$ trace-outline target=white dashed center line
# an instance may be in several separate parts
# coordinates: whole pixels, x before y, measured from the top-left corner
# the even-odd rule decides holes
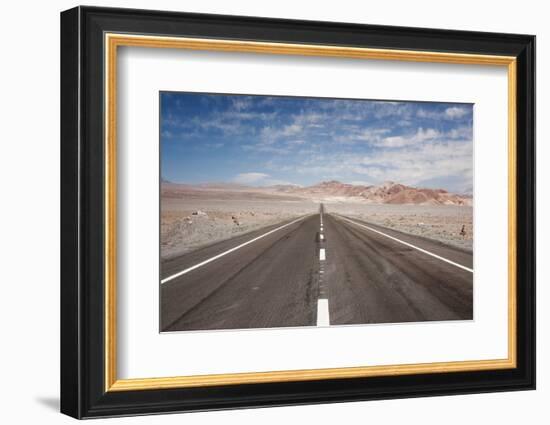
[[[326,258],[326,251],[324,247],[325,239],[323,232],[323,207],[321,203],[320,210],[320,221],[319,244],[319,291],[317,309],[317,327],[323,327],[330,326],[329,308],[328,299],[328,290],[325,277],[324,270]]]
[[[317,312],[317,326],[330,326],[329,307],[328,303],[328,299],[318,299]]]

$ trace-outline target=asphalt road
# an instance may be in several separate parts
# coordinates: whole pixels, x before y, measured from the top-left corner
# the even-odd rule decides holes
[[[473,319],[473,287],[472,254],[428,239],[409,235],[338,215],[324,213],[320,213],[272,226],[213,245],[165,262],[161,265],[161,331],[258,328],[452,320]]]

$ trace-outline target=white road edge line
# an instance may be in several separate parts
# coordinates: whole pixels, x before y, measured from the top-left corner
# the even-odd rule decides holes
[[[338,217],[351,223],[381,235],[407,246],[417,250],[440,260],[472,273],[473,273],[473,269],[467,267],[447,259],[431,252],[411,244],[389,235],[370,227],[360,223],[354,221],[342,216],[338,216]]]
[[[321,248],[319,253],[319,257],[320,261],[322,261],[326,260],[326,252],[324,248]]]
[[[209,263],[226,255],[239,249],[264,237],[304,219],[307,216],[304,216],[270,231],[230,249],[219,254],[204,261],[163,279],[161,280],[161,284],[166,283],[189,272]]]
[[[328,299],[318,299],[317,310],[317,326],[330,326],[329,307],[328,303]]]

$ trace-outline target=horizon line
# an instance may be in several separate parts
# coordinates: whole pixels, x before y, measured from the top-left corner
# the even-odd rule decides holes
[[[322,180],[316,183],[309,185],[303,185],[292,183],[269,184],[259,185],[247,184],[231,181],[213,181],[191,182],[177,182],[161,177],[160,179],[160,183],[192,186],[217,185],[223,185],[257,189],[278,187],[285,186],[291,186],[299,188],[309,188],[328,183],[335,183],[349,186],[370,188],[383,186],[387,184],[400,185],[410,189],[423,190],[443,190],[450,194],[461,195],[473,195],[473,191],[453,191],[443,187],[435,187],[411,185],[390,180],[379,183],[365,184],[358,184],[348,183],[333,179],[327,180]]]

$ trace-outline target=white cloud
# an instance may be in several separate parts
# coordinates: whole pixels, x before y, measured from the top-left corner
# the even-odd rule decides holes
[[[461,107],[450,107],[445,110],[445,114],[448,118],[453,119],[461,118],[466,115],[469,111],[465,108]]]
[[[262,186],[268,186],[283,185],[287,185],[301,187],[301,185],[295,184],[291,182],[285,180],[273,179],[268,179],[264,181],[263,181],[261,185]]]
[[[368,128],[363,130],[362,130],[358,136],[359,141],[360,140],[364,140],[369,141],[374,139],[378,139],[381,136],[390,132],[390,130],[386,128]]]
[[[233,180],[235,183],[246,184],[257,184],[269,177],[269,175],[264,173],[256,172],[250,172],[248,173],[241,173],[236,176]]]
[[[232,98],[232,105],[237,111],[241,111],[247,109],[251,106],[251,102],[250,98],[246,97],[236,97]]]
[[[463,176],[471,181],[473,163],[472,158],[472,143],[442,143],[430,142],[419,147],[411,147],[402,149],[398,151],[382,151],[362,158],[360,162],[354,169],[355,173],[367,175],[378,180],[391,180],[414,185],[426,180],[442,178],[453,176]]]
[[[303,112],[303,111],[295,117],[295,123],[303,125],[304,124],[314,124],[329,119],[329,117],[327,114],[323,114],[315,112]]]
[[[440,136],[440,132],[434,129],[428,128],[429,129],[418,128],[417,132],[413,135],[409,136],[395,136],[387,137],[376,143],[375,145],[379,147],[394,148],[400,148],[421,143],[426,141],[435,139]]]
[[[270,125],[264,125],[260,131],[260,135],[259,144],[268,145],[276,143],[280,141],[288,143],[288,138],[302,138],[311,135],[320,135],[325,126],[325,122],[329,119],[328,115],[312,112],[302,112],[293,116],[286,124],[273,124],[274,116],[266,115],[264,121],[268,121]]]
[[[249,144],[241,145],[241,148],[245,151],[269,153],[283,155],[287,155],[291,153],[293,149],[293,147],[289,145],[285,146],[279,146],[265,143],[267,144]]]
[[[353,180],[355,181],[351,181],[350,184],[360,186],[371,186],[372,184],[371,182],[362,180]]]
[[[305,144],[307,142],[304,140],[290,140],[286,142],[287,145],[292,146],[296,146]]]
[[[290,136],[298,134],[302,131],[302,125],[296,123],[285,126],[283,129],[282,134],[282,135],[286,136]]]
[[[245,185],[258,186],[263,186],[286,185],[293,185],[293,183],[283,180],[271,178],[269,174],[258,172],[250,172],[248,173],[241,173],[236,176],[233,180],[233,182]]]
[[[470,126],[464,126],[462,127],[454,128],[445,134],[446,137],[452,139],[459,139],[471,141],[473,137],[473,128]]]
[[[174,133],[168,130],[163,130],[161,134],[164,139],[170,139],[174,138]]]
[[[462,118],[468,114],[471,109],[467,107],[461,106],[454,106],[448,108],[443,111],[434,111],[430,110],[420,109],[416,112],[417,117],[438,120],[440,119],[453,120]]]
[[[380,142],[383,135],[388,133],[391,131],[386,128],[362,128],[356,125],[347,125],[345,126],[340,126],[337,131],[333,131],[332,139],[339,143],[344,144],[352,145],[364,142],[375,145]]]
[[[388,137],[376,144],[377,146],[395,148],[407,146],[414,143],[413,138],[409,138],[401,136],[395,136],[391,137]]]
[[[236,120],[227,120],[225,114],[220,114],[216,117],[212,117],[211,119],[205,120],[195,117],[189,121],[189,125],[193,128],[211,129],[213,128],[218,130],[226,134],[242,134],[250,130],[240,122]],[[182,127],[186,127],[185,123]]]

